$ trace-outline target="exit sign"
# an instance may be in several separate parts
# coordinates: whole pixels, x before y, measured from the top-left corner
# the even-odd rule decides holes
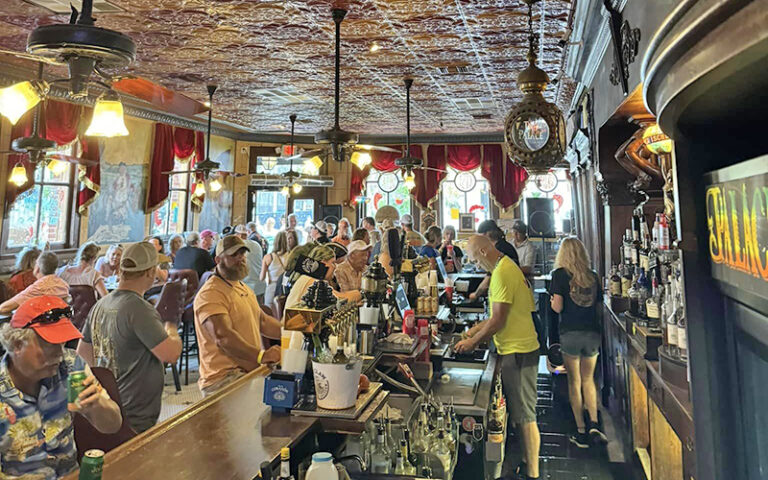
[[[295,155],[298,149],[296,146],[291,147],[290,145],[283,145],[282,148],[282,156],[286,157],[290,156]]]

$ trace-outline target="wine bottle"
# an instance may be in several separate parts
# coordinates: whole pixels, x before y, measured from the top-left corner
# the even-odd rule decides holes
[[[333,363],[336,364],[344,364],[348,363],[348,359],[344,352],[344,349],[342,344],[337,344],[336,351],[336,352],[333,358]]]
[[[610,295],[616,297],[620,297],[622,294],[621,278],[618,273],[618,267],[613,265],[611,272],[609,287]]]

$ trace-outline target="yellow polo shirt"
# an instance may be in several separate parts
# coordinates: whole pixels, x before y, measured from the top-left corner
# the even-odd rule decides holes
[[[514,353],[527,353],[539,349],[539,344],[537,334],[533,322],[531,312],[535,310],[531,293],[521,269],[510,259],[503,255],[491,275],[489,290],[489,298],[492,309],[494,303],[501,302],[509,304],[510,308],[503,328],[492,337],[499,353],[503,355]]]

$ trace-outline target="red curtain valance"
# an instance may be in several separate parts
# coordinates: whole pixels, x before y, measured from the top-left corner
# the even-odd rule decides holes
[[[505,210],[517,205],[527,180],[528,175],[525,169],[515,164],[505,156],[501,144],[488,144],[484,145],[430,145],[427,149],[425,166],[437,169],[444,169],[449,166],[458,171],[471,171],[481,166],[481,175],[489,181],[491,196],[498,207]],[[411,193],[412,197],[421,209],[430,208],[431,204],[437,200],[441,182],[445,179],[446,174],[432,170],[417,169],[415,173],[415,187]],[[352,167],[352,175],[350,187],[350,201],[353,202],[363,191],[366,179],[372,168],[385,172],[395,170],[394,160],[402,154],[390,152],[372,152],[372,165],[363,170]],[[422,146],[415,145],[411,147],[411,155],[422,159]]]
[[[146,211],[151,212],[159,208],[168,197],[169,193],[169,175],[161,172],[173,171],[176,158],[185,159],[195,154],[189,165],[192,170],[198,161],[202,161],[204,154],[205,139],[203,133],[184,128],[177,128],[161,123],[155,123],[153,151],[150,163],[150,172],[147,192]],[[193,207],[200,207],[204,197],[193,197]],[[190,192],[194,193],[194,183]],[[201,178],[196,175],[196,181]]]
[[[78,164],[78,179],[81,183],[77,200],[78,213],[82,214],[87,206],[92,202],[99,190],[100,174],[100,152],[98,139],[82,137],[80,130],[81,121],[91,109],[87,107],[70,103],[47,99],[42,105],[39,126],[39,134],[44,138],[54,141],[59,145],[67,145],[80,137],[81,151],[81,157],[94,161],[96,164],[86,167]],[[6,188],[6,204],[11,205],[20,194],[32,188],[34,181],[34,167],[29,160],[27,155],[8,155],[8,172],[12,170],[17,163],[21,163],[27,171],[28,182],[20,187],[9,183]],[[26,113],[12,129],[11,134],[11,139],[32,135],[34,109]]]

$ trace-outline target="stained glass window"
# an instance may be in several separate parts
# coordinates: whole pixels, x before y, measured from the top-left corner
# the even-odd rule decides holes
[[[469,172],[459,172],[448,166],[446,179],[441,183],[441,208],[442,226],[453,225],[458,232],[460,228],[460,214],[474,214],[476,225],[480,222],[489,218],[491,214],[490,210],[491,204],[488,183],[482,176],[479,169]]]
[[[39,165],[35,171],[35,182],[33,187],[19,195],[11,206],[7,215],[8,221],[6,249],[18,249],[30,245],[42,247],[47,245],[54,249],[67,247],[72,203],[72,197],[75,168],[71,163],[60,161],[51,161],[45,166]],[[71,155],[73,148],[69,145],[57,150],[61,153]]]
[[[169,175],[169,183],[170,189],[168,198],[162,205],[152,213],[150,233],[153,235],[162,235],[185,232],[185,230],[190,184],[192,180],[192,174],[186,173],[178,173],[180,174]],[[177,158],[174,163],[174,171],[189,171],[192,165],[188,162],[179,162]]]
[[[411,214],[411,197],[409,192],[398,172],[379,172],[372,169],[366,180],[366,184],[364,193],[359,200],[359,205],[364,208],[365,216],[370,216],[375,217],[377,210],[383,206],[388,205],[394,206],[399,212],[401,216],[405,214]]]

